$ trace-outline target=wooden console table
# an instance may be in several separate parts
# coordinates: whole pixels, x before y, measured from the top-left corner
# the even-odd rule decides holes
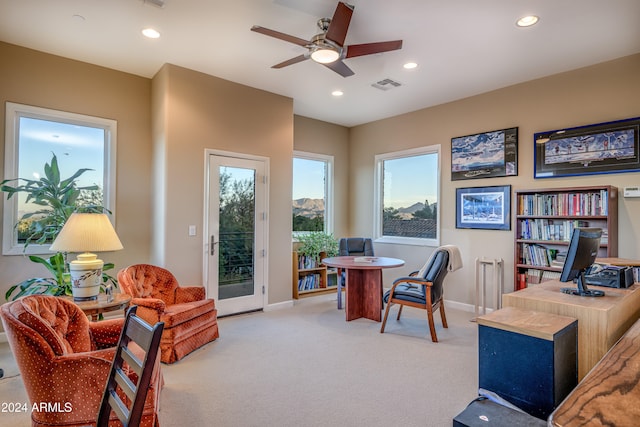
[[[605,296],[596,298],[570,295],[560,292],[560,288],[574,285],[570,283],[564,283],[554,280],[535,285],[515,292],[503,295],[503,306],[551,313],[578,319],[578,381],[582,380],[592,367],[597,364],[606,353],[640,316],[640,284],[638,283],[626,289],[610,288],[591,286],[589,287],[605,291]]]
[[[587,425],[598,426],[637,426],[640,419],[640,381],[637,368],[640,364],[640,321],[637,321],[620,340],[588,374],[550,416],[548,422],[548,426],[564,427],[583,426]]]
[[[382,257],[368,257],[372,260],[368,262],[357,262],[355,256],[340,256],[322,259],[322,264],[346,270],[346,302],[345,313],[347,322],[362,317],[381,322],[382,300],[382,268],[388,268],[404,266],[404,261],[399,259]]]

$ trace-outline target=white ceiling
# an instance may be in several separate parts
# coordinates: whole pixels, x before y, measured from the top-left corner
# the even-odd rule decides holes
[[[514,84],[640,52],[640,0],[350,0],[355,9],[345,44],[354,44],[400,39],[405,40],[402,50],[344,60],[356,75],[345,78],[310,60],[281,69],[270,69],[272,65],[304,53],[301,47],[250,31],[251,26],[259,25],[305,39],[317,34],[316,19],[332,16],[337,2],[332,0],[167,0],[163,9],[139,0],[0,0],[0,40],[150,78],[166,62],[292,98],[296,114],[347,126],[352,126],[459,99]],[[517,28],[514,21],[526,14],[540,15],[540,22],[532,28]],[[402,86],[385,91],[374,88],[370,84],[386,78],[400,82]],[[141,36],[141,30],[151,25],[163,35],[160,39],[151,40]],[[419,63],[418,69],[406,70],[401,66],[408,60]],[[336,99],[330,93],[338,88],[345,95]]]

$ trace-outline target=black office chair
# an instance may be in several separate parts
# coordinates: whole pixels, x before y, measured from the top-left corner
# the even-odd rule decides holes
[[[137,427],[140,423],[146,398],[157,357],[164,323],[159,321],[152,327],[136,315],[137,306],[132,306],[128,310],[115,355],[105,389],[96,424],[97,427],[108,427],[110,414],[112,409],[124,427]],[[142,360],[133,352],[130,346],[131,341],[138,345],[144,354]],[[133,383],[125,371],[125,362],[129,370],[133,370],[138,377],[137,384]],[[131,405],[126,404],[117,393],[118,389],[122,391],[129,401]]]
[[[351,237],[349,238],[341,238],[339,241],[339,256],[374,256],[374,250],[371,238]],[[345,276],[345,272],[339,269],[339,276],[337,286],[337,308],[342,310],[342,289],[345,285],[346,278]]]
[[[434,253],[424,270],[414,272],[408,277],[402,277],[395,280],[390,290],[385,293],[383,300],[387,305],[380,332],[383,333],[391,306],[395,304],[400,304],[397,319],[399,321],[404,305],[426,310],[428,319],[432,342],[438,342],[432,313],[439,309],[444,329],[448,327],[444,308],[443,287],[444,279],[448,272],[449,254],[447,250],[440,249]]]

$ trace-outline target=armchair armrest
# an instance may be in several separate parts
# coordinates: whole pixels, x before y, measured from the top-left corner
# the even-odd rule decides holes
[[[95,343],[97,349],[101,349],[111,347],[115,347],[118,343],[122,328],[124,324],[124,318],[120,318],[116,319],[112,319],[89,323],[89,331],[94,343]]]
[[[427,286],[432,286],[433,284],[431,281],[425,280],[421,278],[417,278],[412,276],[407,276],[409,277],[401,277],[396,279],[393,283],[393,287],[394,287],[398,284],[403,283],[407,283],[420,285]]]
[[[175,296],[176,303],[181,303],[195,301],[204,300],[206,295],[205,294],[205,288],[201,286],[187,286],[185,287],[177,287]]]
[[[151,325],[153,325],[158,322],[159,322],[162,315],[165,312],[166,306],[165,302],[160,299],[152,298],[132,298],[130,305],[138,305],[137,315]]]

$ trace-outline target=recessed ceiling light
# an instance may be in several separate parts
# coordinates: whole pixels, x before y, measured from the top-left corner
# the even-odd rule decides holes
[[[156,39],[160,37],[160,33],[156,30],[152,28],[147,28],[142,30],[142,34],[146,37],[154,39]]]
[[[418,64],[414,62],[408,62],[403,65],[403,67],[406,69],[413,69],[417,68]]]
[[[339,90],[334,90],[332,93],[333,96],[335,97],[339,97],[343,95],[344,94],[343,91]]]
[[[539,21],[539,17],[534,15],[526,15],[528,16],[521,17],[515,24],[519,27],[527,27],[531,26],[535,24]]]

